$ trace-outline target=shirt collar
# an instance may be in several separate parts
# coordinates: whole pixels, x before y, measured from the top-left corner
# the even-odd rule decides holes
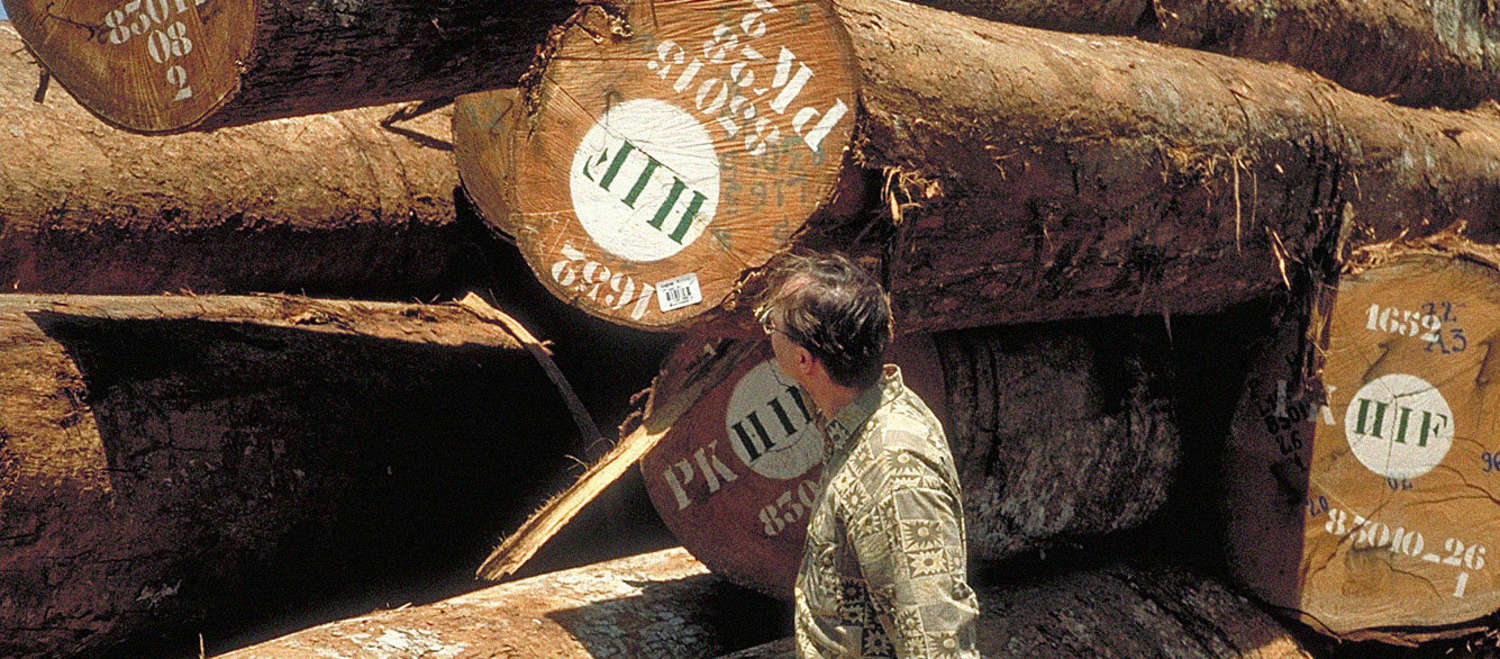
[[[825,462],[834,455],[845,452],[849,446],[849,441],[881,405],[892,398],[901,391],[902,383],[900,371],[897,366],[888,364],[884,368],[881,379],[859,393],[854,400],[844,406],[834,417],[823,424],[823,430],[826,440],[824,450]]]

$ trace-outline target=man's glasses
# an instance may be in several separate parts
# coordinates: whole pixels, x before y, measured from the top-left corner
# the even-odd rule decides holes
[[[757,313],[757,320],[762,330],[768,337],[774,333],[782,330],[775,326],[770,307],[761,308]]]

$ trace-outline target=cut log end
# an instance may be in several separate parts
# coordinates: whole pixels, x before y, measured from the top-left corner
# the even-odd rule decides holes
[[[1490,550],[1500,541],[1500,447],[1495,440],[1500,389],[1491,388],[1499,368],[1490,350],[1500,330],[1500,264],[1481,248],[1385,247],[1379,264],[1342,276],[1326,314],[1316,314],[1308,326],[1289,327],[1263,352],[1237,410],[1226,460],[1227,522],[1231,570],[1261,597],[1326,633],[1351,640],[1369,638],[1401,643],[1471,632],[1469,623],[1500,609],[1500,590]]]
[[[146,0],[122,3],[114,0],[87,0],[62,4],[43,0],[6,0],[6,7],[16,28],[47,68],[81,104],[112,125],[142,133],[170,133],[194,127],[233,95],[239,84],[239,66],[249,54],[255,25],[255,4],[246,0]]]
[[[717,305],[733,292],[744,269],[757,267],[783,248],[809,217],[835,200],[854,123],[856,73],[847,37],[828,3],[806,0],[716,0],[712,2],[633,2],[622,19],[593,6],[579,11],[546,56],[545,67],[529,97],[535,104],[521,111],[504,95],[485,95],[462,106],[455,118],[458,135],[478,135],[482,144],[459,146],[461,174],[490,222],[502,230],[518,223],[518,244],[540,279],[557,295],[602,318],[644,329],[678,328]],[[514,135],[498,138],[494,127],[508,125]]]

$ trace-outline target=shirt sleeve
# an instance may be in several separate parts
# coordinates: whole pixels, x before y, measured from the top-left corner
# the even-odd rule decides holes
[[[869,484],[877,494],[869,508],[850,524],[851,546],[870,591],[877,618],[884,627],[898,657],[975,657],[974,627],[978,613],[976,600],[966,581],[966,562],[961,507],[956,494],[934,466],[912,451],[890,447],[880,455],[881,468],[871,471],[882,482]]]

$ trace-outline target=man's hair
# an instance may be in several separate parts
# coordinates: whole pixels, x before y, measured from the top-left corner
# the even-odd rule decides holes
[[[823,364],[833,382],[844,387],[865,388],[880,378],[884,354],[892,335],[892,321],[888,297],[878,281],[857,264],[841,254],[783,254],[770,264],[766,291],[757,309],[758,315],[774,314],[780,321],[779,329],[793,342],[806,349]]]

